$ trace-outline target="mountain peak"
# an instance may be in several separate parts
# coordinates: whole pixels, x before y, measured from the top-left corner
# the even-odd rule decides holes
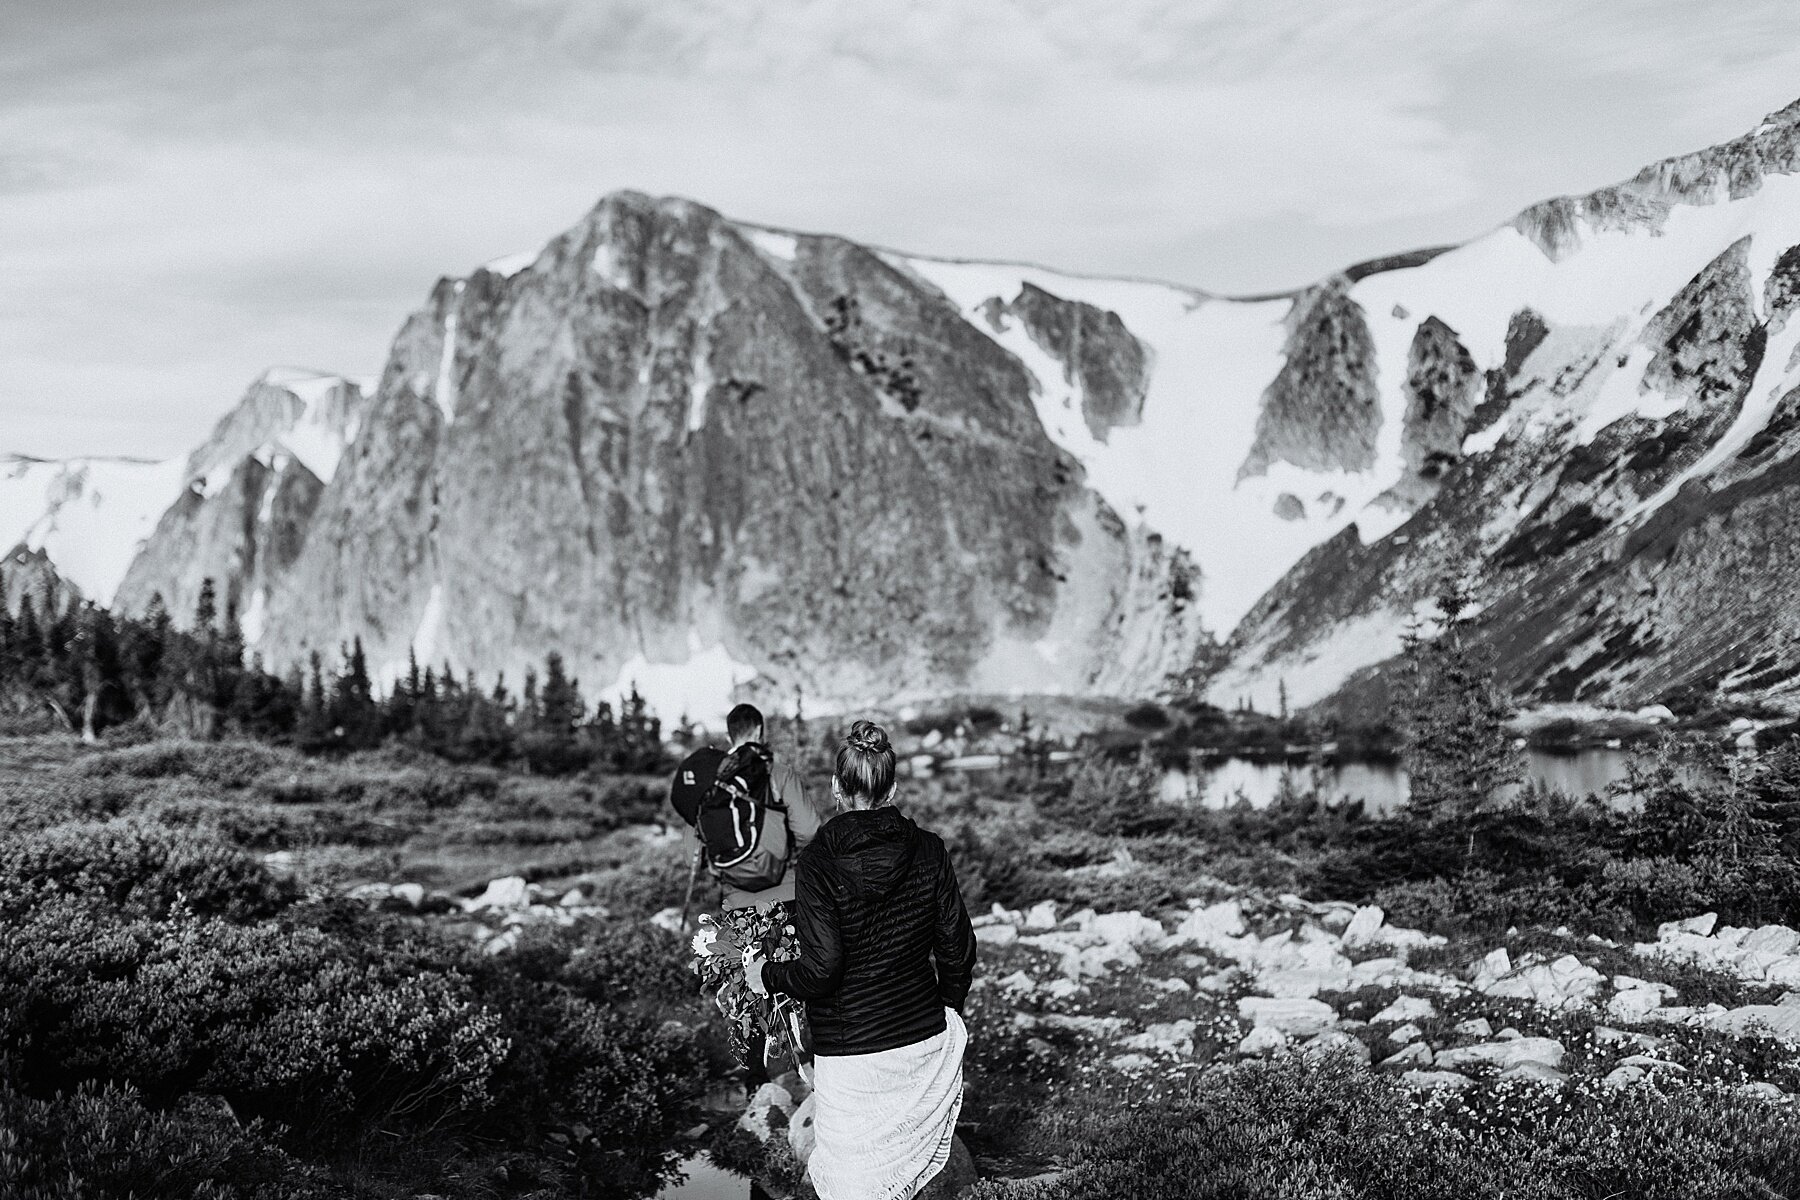
[[[718,216],[713,209],[688,197],[671,195],[655,196],[633,189],[617,189],[601,196],[591,211],[592,215],[626,213],[644,216],[664,216],[676,218],[689,218],[698,212]]]
[[[1768,115],[1753,132],[1752,136],[1760,135],[1781,128],[1800,125],[1800,98],[1786,106]]]

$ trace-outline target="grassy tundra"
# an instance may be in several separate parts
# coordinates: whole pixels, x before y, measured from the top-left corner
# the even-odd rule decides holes
[[[1660,922],[1714,908],[1730,924],[1794,921],[1786,758],[1779,751],[1707,784],[1653,765],[1645,784],[1662,789],[1636,814],[1537,794],[1497,807],[1378,820],[1321,805],[1300,786],[1263,812],[1186,810],[1158,802],[1153,770],[1106,762],[905,782],[901,803],[950,840],[973,912],[986,912],[962,1133],[984,1175],[972,1197],[1776,1197],[1800,1192],[1800,1061],[1792,1044],[1756,1027],[1725,1034],[1705,1014],[1782,1001],[1787,989],[1711,966],[1635,953]],[[794,1174],[782,1137],[763,1144],[738,1131],[728,1067],[678,938],[649,919],[682,899],[685,850],[658,822],[661,778],[594,775],[551,780],[390,750],[325,760],[255,743],[161,742],[85,750],[69,738],[0,743],[0,1191],[9,1196],[476,1197],[645,1196],[701,1147],[780,1186]],[[1307,997],[1331,1015],[1324,1031],[1264,1033],[1255,1006],[1287,969],[1243,954],[1311,944],[1349,973]],[[1539,1004],[1483,980],[1480,963],[1503,948],[1518,979],[1567,957],[1600,980],[1578,1004]],[[1439,1063],[1466,1063],[1457,1089],[1421,1089],[1394,1059],[1400,1004]],[[1634,979],[1698,1014],[1688,1023],[1621,1011],[1618,979]],[[1505,1036],[1555,1049],[1558,1066],[1521,1074],[1480,1061]],[[1346,922],[1371,901],[1387,910],[1372,940],[1352,944]],[[1615,1082],[1633,1053],[1658,1062],[1632,1087]],[[1215,938],[1203,926],[1223,911],[1242,933]],[[1102,929],[1152,927],[1125,947]]]

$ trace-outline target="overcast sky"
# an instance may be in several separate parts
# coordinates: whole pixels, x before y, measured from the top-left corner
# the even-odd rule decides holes
[[[1476,235],[1536,199],[1611,183],[1652,160],[1731,138],[1800,95],[1800,3],[1784,0],[790,0],[0,0],[0,451],[177,455],[189,450],[262,368],[277,362],[374,375],[396,328],[439,276],[540,244],[617,187],[691,196],[733,216],[940,255],[1021,259],[1084,272],[1150,275],[1229,293],[1293,287],[1364,257]]]

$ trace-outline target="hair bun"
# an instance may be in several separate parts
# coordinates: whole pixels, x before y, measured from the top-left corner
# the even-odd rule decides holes
[[[891,745],[887,733],[880,726],[865,720],[859,720],[852,727],[846,739],[847,745],[861,753],[868,754],[880,754],[891,751]]]

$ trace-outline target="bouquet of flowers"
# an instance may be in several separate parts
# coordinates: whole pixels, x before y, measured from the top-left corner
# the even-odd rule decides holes
[[[693,968],[727,1022],[730,1048],[739,1061],[749,1065],[751,1054],[760,1051],[766,1062],[785,1055],[799,1065],[808,1041],[799,1009],[785,997],[773,998],[752,992],[743,972],[746,957],[761,957],[773,962],[797,958],[799,949],[784,903],[763,911],[752,908],[727,910],[720,915],[704,914],[699,918],[700,926],[692,940]]]

